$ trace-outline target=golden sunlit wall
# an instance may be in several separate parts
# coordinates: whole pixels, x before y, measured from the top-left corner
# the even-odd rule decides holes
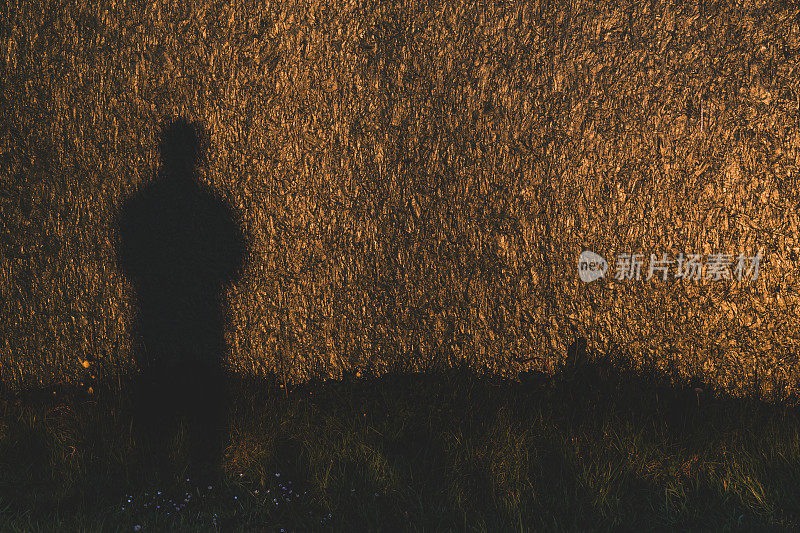
[[[792,393],[798,376],[798,104],[799,8],[790,2],[610,2],[324,2],[167,2],[37,3],[13,1],[2,14],[2,92],[0,200],[0,366],[5,386],[15,389],[83,379],[87,370],[106,377],[133,370],[135,293],[114,260],[115,220],[121,202],[153,179],[158,168],[158,126],[163,115],[181,115],[202,121],[211,135],[210,163],[200,177],[228,200],[253,240],[244,277],[227,290],[229,366],[244,372],[276,372],[291,380],[339,375],[345,371],[422,369],[465,361],[474,367],[509,376],[529,367],[552,371],[576,336],[585,336],[595,350],[623,349],[638,362],[709,380],[736,393],[755,383],[764,390]],[[612,276],[587,284],[578,279],[577,258],[585,248],[610,259],[619,253],[763,254],[759,279],[707,281],[614,280]]]

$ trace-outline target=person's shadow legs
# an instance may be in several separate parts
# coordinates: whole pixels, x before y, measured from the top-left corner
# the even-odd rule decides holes
[[[221,459],[224,455],[226,438],[228,431],[227,425],[229,404],[228,399],[228,391],[225,385],[225,377],[220,367],[211,367],[204,370],[188,388],[186,398],[192,404],[185,408],[189,442],[188,457],[190,470],[196,478],[197,482],[203,484],[207,481],[213,481],[222,475]]]
[[[163,384],[169,378],[165,371],[158,372],[152,368],[138,376],[133,389],[133,430],[134,448],[137,453],[135,465],[143,467],[139,474],[148,477],[156,475],[162,481],[173,479],[177,473],[174,467],[174,459],[171,455],[179,420],[179,410]]]
[[[221,462],[224,453],[228,427],[229,396],[222,367],[207,365],[204,369],[195,367],[191,373],[184,373],[177,369],[152,369],[140,376],[134,390],[133,432],[138,456],[137,464],[145,465],[144,476],[157,476],[160,482],[172,483],[180,480],[185,473],[193,483],[200,486],[216,483],[223,473]],[[185,454],[185,462],[180,460],[180,446]],[[187,466],[188,472],[183,471],[183,463]]]

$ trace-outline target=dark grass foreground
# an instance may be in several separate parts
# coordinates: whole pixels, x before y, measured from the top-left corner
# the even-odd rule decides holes
[[[652,529],[789,530],[800,526],[800,428],[796,409],[719,396],[707,389],[661,385],[613,365],[577,362],[554,378],[527,374],[521,383],[484,378],[464,369],[441,374],[349,378],[284,390],[276,382],[236,380],[229,444],[224,461],[226,476],[222,485],[197,487],[185,479],[163,480],[139,461],[125,404],[99,392],[92,397],[6,404],[0,434],[0,530],[114,530],[129,531],[208,530],[488,531]],[[179,435],[173,451],[177,467],[187,464],[185,449]]]

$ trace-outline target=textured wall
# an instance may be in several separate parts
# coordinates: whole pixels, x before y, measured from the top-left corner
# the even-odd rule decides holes
[[[246,276],[228,290],[231,366],[246,371],[276,370],[293,379],[367,369],[418,368],[465,359],[477,367],[509,375],[530,366],[551,370],[575,337],[583,334],[598,351],[617,343],[634,357],[741,391],[755,383],[766,389],[792,393],[798,373],[798,105],[798,8],[771,2],[730,7],[725,2],[659,3],[644,0],[626,8],[617,2],[560,2],[418,3],[358,2],[212,3],[190,7],[109,2],[93,7],[19,2],[2,15],[2,172],[0,179],[0,361],[6,386],[18,388],[130,368],[135,294],[113,261],[114,221],[119,204],[156,174],[159,120],[176,113],[205,123],[214,149],[203,179],[230,201],[253,240]],[[763,255],[758,280],[676,281],[614,280],[612,274],[586,285],[578,279],[576,261],[585,248],[612,260],[617,253],[642,253],[645,276],[650,252]]]

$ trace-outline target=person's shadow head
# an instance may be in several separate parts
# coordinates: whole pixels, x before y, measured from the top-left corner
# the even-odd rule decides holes
[[[151,429],[144,439],[164,448],[172,437],[172,422],[182,417],[188,424],[190,463],[217,462],[222,449],[226,406],[224,366],[224,315],[221,297],[223,287],[238,277],[245,257],[246,241],[233,212],[213,190],[197,181],[195,172],[206,160],[207,134],[200,124],[181,118],[167,119],[161,127],[159,176],[124,203],[120,213],[117,258],[121,269],[133,283],[137,302],[136,325],[142,343],[133,352],[140,374],[134,393],[138,426]]]
[[[191,122],[183,118],[172,119],[168,118],[162,123],[159,146],[161,171],[167,176],[184,177],[206,162],[206,157],[208,146],[207,134],[201,125],[196,122]]]

